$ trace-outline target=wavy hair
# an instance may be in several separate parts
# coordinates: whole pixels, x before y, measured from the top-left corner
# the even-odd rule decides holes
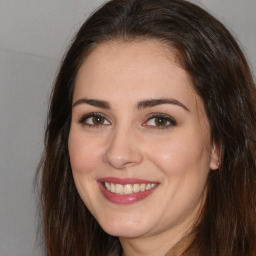
[[[49,256],[65,256],[69,255],[78,256],[84,255],[89,256],[115,256],[120,254],[121,248],[118,239],[105,233],[87,209],[78,194],[73,180],[68,151],[68,139],[71,119],[72,99],[77,72],[84,61],[96,45],[111,40],[142,40],[155,39],[169,45],[172,49],[176,49],[180,64],[189,75],[198,94],[202,98],[210,125],[212,140],[216,142],[220,149],[220,165],[218,170],[209,172],[207,197],[200,219],[192,231],[195,235],[189,246],[181,255],[186,256],[256,256],[256,89],[251,73],[245,58],[237,43],[227,29],[217,20],[208,13],[192,3],[181,0],[113,0],[108,2],[90,16],[82,26],[73,40],[62,62],[53,88],[48,116],[47,127],[45,134],[45,150],[38,168],[37,174],[40,179],[42,212],[46,249]]]

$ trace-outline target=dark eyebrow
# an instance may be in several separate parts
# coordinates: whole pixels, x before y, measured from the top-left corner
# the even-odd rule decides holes
[[[97,107],[106,109],[110,109],[110,105],[107,101],[92,99],[80,98],[82,99],[80,99],[73,103],[72,107],[74,107],[81,104],[86,104]]]
[[[190,110],[183,104],[177,100],[175,99],[163,98],[159,98],[161,99],[155,99],[143,100],[138,102],[137,107],[139,110],[142,109],[159,105],[166,104],[171,104],[179,106],[186,110],[190,112]],[[110,109],[110,105],[107,101],[92,99],[80,98],[82,99],[80,99],[73,103],[72,107],[74,107],[81,104],[87,104],[93,106],[102,108],[106,109]]]
[[[142,109],[149,107],[153,107],[158,105],[167,104],[171,104],[179,106],[186,110],[190,112],[190,110],[183,104],[177,100],[175,99],[165,98],[162,98],[158,99],[152,99],[140,101],[137,106],[137,107],[139,110]]]

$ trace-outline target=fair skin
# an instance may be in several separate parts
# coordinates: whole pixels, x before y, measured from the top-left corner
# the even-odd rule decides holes
[[[177,64],[174,50],[166,47],[162,44],[150,40],[146,41],[125,42],[119,41],[103,43],[96,47],[86,59],[78,72],[73,99],[72,118],[69,140],[69,151],[74,180],[78,191],[84,203],[104,230],[111,235],[119,237],[123,249],[126,256],[161,256],[171,249],[183,236],[189,232],[193,224],[197,219],[205,198],[207,177],[210,169],[216,169],[218,164],[218,156],[216,148],[210,139],[209,125],[202,102],[194,90],[186,72]]]

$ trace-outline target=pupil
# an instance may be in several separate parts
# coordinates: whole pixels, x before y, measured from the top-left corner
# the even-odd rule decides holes
[[[164,118],[157,118],[156,120],[156,124],[160,126],[166,125],[166,121],[167,122]]]
[[[95,116],[97,117],[93,117],[93,123],[98,124],[103,124],[104,122],[103,118],[99,116]]]

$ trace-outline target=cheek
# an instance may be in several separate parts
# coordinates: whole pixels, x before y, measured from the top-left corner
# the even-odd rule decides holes
[[[95,193],[95,172],[93,172],[98,164],[99,158],[99,149],[97,144],[94,139],[86,138],[83,133],[79,131],[71,129],[69,136],[68,145],[69,154],[72,171],[75,185],[80,196],[87,207],[93,212],[93,208],[92,206],[95,201],[94,196],[98,193]]]
[[[99,161],[100,155],[99,145],[97,145],[97,142],[93,139],[84,138],[82,134],[77,133],[70,131],[70,132],[68,144],[69,154],[72,170],[74,173],[81,174],[86,173],[92,171],[95,166]]]
[[[200,170],[204,171],[209,169],[209,154],[206,148],[205,142],[198,136],[193,136],[189,137],[185,135],[184,136],[175,136],[169,140],[158,141],[160,143],[154,143],[155,147],[150,147],[150,152],[148,152],[152,161],[163,171],[168,175],[173,175],[192,174],[193,170],[200,174]]]

